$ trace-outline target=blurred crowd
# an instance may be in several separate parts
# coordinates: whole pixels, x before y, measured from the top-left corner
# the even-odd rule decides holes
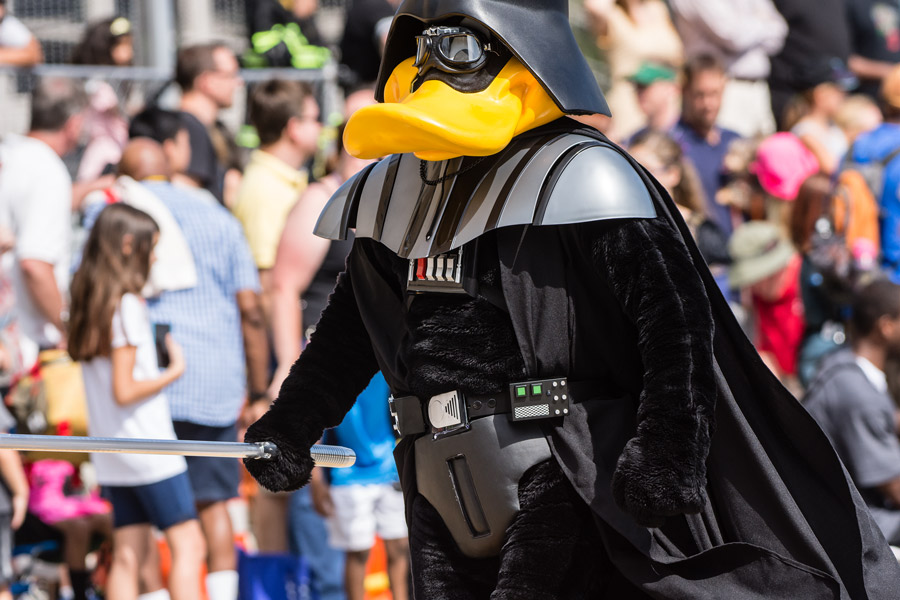
[[[765,363],[804,405],[829,437],[890,544],[900,545],[900,381],[900,285],[900,227],[900,56],[900,5],[882,0],[585,0],[585,10],[597,43],[608,59],[610,85],[607,95],[612,115],[584,118],[630,151],[672,195],[721,289]]]
[[[0,380],[9,414],[0,419],[4,431],[233,442],[268,407],[311,333],[352,242],[327,242],[311,234],[319,212],[338,187],[366,164],[342,151],[340,126],[325,120],[316,90],[286,77],[244,86],[242,67],[316,68],[331,55],[343,63],[343,117],[373,102],[380,52],[397,0],[351,1],[341,42],[329,49],[316,29],[316,0],[247,0],[248,50],[239,56],[221,42],[179,47],[173,80],[180,92],[175,104],[126,105],[127,91],[100,80],[45,78],[33,86],[29,124],[0,140]],[[579,117],[628,149],[674,198],[722,291],[763,360],[824,427],[890,542],[900,544],[900,226],[900,4],[881,0],[584,0],[582,11],[610,77],[606,96],[613,116]],[[240,541],[247,551],[305,557],[322,599],[372,597],[367,567],[377,535],[394,599],[407,597],[407,542],[383,378],[375,377],[343,424],[324,439],[356,450],[354,469],[315,472],[310,487],[288,495],[254,488],[234,459],[93,456],[91,468],[67,457],[0,452],[0,587],[0,600],[10,594],[9,546],[33,536],[59,539],[63,569],[60,597],[89,598],[101,588],[108,598],[199,598],[201,581],[210,600],[235,600],[242,578],[252,574],[236,551],[232,497],[248,498],[251,537]],[[129,66],[135,58],[132,24],[121,16],[88,24],[71,57],[75,65]],[[25,67],[42,61],[41,43],[0,3],[0,65]],[[242,94],[253,136],[228,130],[219,117]],[[160,531],[171,554],[167,592],[160,570]]]

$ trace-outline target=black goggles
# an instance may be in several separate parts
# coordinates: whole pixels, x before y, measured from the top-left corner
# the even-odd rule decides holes
[[[486,61],[486,51],[491,51],[490,43],[486,44],[472,31],[463,27],[434,26],[423,31],[422,35],[416,36],[417,46],[417,51],[414,65],[418,70],[420,76],[433,67],[448,73],[471,73],[480,69]]]

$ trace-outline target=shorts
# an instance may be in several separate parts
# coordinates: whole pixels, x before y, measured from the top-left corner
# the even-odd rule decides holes
[[[334,507],[334,513],[327,521],[329,533],[329,544],[335,548],[351,552],[367,550],[374,546],[376,533],[382,540],[393,540],[407,537],[403,493],[391,484],[346,485],[330,486],[330,492]]]
[[[199,504],[206,504],[224,501],[237,497],[241,477],[239,460],[235,458],[223,458],[186,456],[188,472],[195,501]],[[233,442],[237,441],[237,431],[236,424],[224,427],[207,426],[184,421],[173,421],[174,429],[178,439],[206,441]]]
[[[188,474],[184,472],[175,476],[155,483],[136,486],[102,486],[102,494],[113,505],[113,522],[114,528],[140,524],[151,524],[163,531],[174,525],[196,518],[197,514]]]
[[[6,587],[13,581],[14,577],[12,566],[12,556],[13,534],[11,526],[12,515],[8,513],[0,514],[0,587]]]

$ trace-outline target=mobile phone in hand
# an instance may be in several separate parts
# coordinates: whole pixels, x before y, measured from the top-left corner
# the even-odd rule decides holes
[[[168,349],[166,345],[166,336],[170,331],[172,327],[168,324],[155,324],[154,332],[155,342],[158,364],[159,368],[163,369],[169,366],[170,360]]]

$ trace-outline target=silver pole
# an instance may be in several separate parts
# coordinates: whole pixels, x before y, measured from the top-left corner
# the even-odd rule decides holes
[[[16,434],[0,434],[0,448],[6,449],[63,452],[96,453],[131,453],[270,459],[280,451],[272,442],[247,443],[180,440],[167,440],[65,436],[26,435]],[[311,447],[310,453],[316,466],[339,468],[352,466],[356,461],[355,451],[345,447],[318,444]]]
[[[177,42],[174,8],[171,2],[144,0],[140,6],[140,24],[143,44],[139,49],[142,53],[142,63],[163,71],[170,72],[174,71],[175,57]]]

